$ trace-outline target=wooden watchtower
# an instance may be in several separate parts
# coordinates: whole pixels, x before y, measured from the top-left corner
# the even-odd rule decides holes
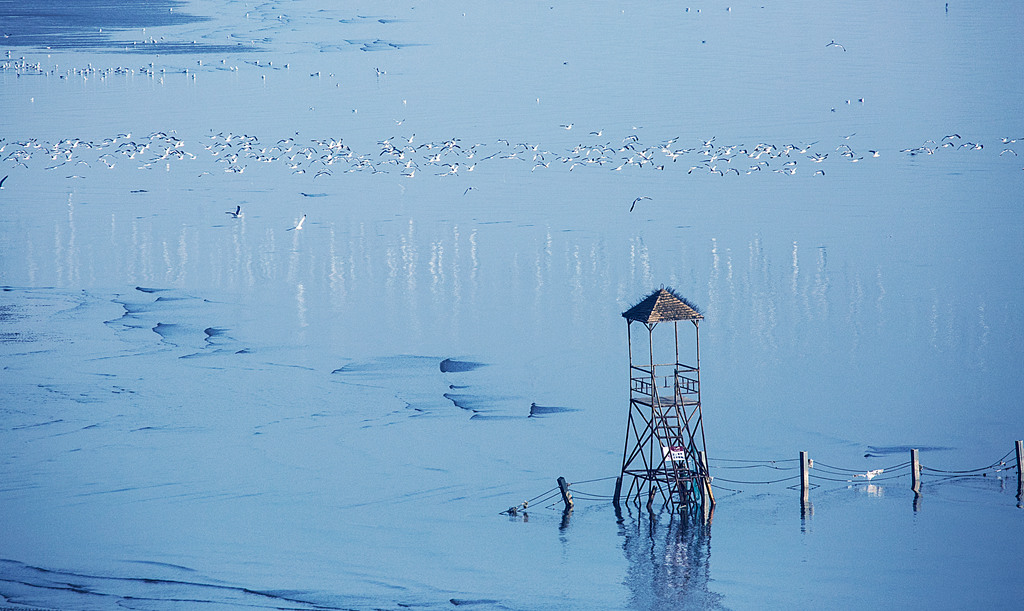
[[[639,504],[644,500],[650,509],[655,499],[660,498],[672,512],[686,516],[709,513],[714,504],[706,460],[700,393],[699,348],[699,322],[703,317],[696,307],[670,289],[662,288],[654,292],[621,315],[626,318],[629,346],[630,404],[621,472],[615,488],[615,504],[619,506],[620,498]],[[680,322],[691,321],[693,328],[693,365],[683,364],[680,354]],[[662,323],[671,323],[671,335],[663,333],[656,338],[655,328]],[[649,334],[633,333],[634,321],[646,328]]]

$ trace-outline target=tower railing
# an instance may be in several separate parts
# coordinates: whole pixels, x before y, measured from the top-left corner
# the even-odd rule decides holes
[[[699,395],[699,378],[685,374],[698,372],[697,368],[680,363],[670,363],[666,364],[657,364],[652,367],[631,365],[630,387],[632,392],[649,397],[653,395],[652,380],[657,388],[674,390],[669,394]]]

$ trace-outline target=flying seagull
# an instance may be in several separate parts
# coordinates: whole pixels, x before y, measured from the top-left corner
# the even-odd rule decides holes
[[[846,51],[845,47],[841,44],[837,43],[833,40],[831,42],[825,45],[826,47],[835,46],[841,48],[844,52]]]
[[[295,226],[291,228],[287,229],[287,231],[296,230],[301,230],[306,219],[306,215],[304,214]]]
[[[226,211],[225,213],[229,215],[233,218],[241,218],[243,215],[240,209],[240,205],[237,205],[235,211]]]
[[[7,179],[9,176],[10,175],[6,175],[1,179],[0,180],[0,189],[4,188],[3,187],[3,184]]]
[[[636,204],[637,203],[642,200],[648,199],[648,200],[653,198],[651,198],[646,196],[642,196],[634,199],[631,206],[629,211],[632,212]]]

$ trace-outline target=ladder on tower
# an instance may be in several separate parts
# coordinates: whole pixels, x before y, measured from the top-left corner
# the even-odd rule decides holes
[[[652,434],[662,450],[662,462],[656,470],[658,479],[666,484],[669,496],[677,500],[670,504],[674,507],[686,507],[691,505],[694,498],[696,483],[698,476],[696,451],[693,445],[689,422],[686,416],[686,407],[696,402],[686,400],[681,390],[678,376],[673,376],[672,397],[661,397],[658,387],[653,387],[650,397],[652,412],[651,430]],[[663,389],[670,390],[666,384]]]

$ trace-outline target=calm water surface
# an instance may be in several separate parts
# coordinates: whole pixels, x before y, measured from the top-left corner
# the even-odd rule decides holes
[[[1013,567],[1022,542],[1012,448],[1024,429],[1019,408],[1024,250],[1021,8],[1014,3],[909,5],[717,4],[323,5],[306,0],[281,5],[195,1],[110,12],[104,3],[0,4],[1,102],[0,296],[0,591],[5,605],[44,608],[512,608],[1010,607],[1023,593]],[[693,529],[630,507],[619,516],[605,499],[620,465],[627,403],[625,308],[664,284],[700,305],[705,432],[719,499],[712,525]],[[546,502],[513,519],[498,512],[550,489],[560,474],[576,484],[578,507],[568,519]],[[807,507],[785,480],[802,449],[823,466]],[[913,446],[932,469],[985,475],[955,479],[931,471],[917,500],[903,467]],[[850,474],[895,466],[895,474],[868,482]],[[445,372],[444,358],[479,365]]]

